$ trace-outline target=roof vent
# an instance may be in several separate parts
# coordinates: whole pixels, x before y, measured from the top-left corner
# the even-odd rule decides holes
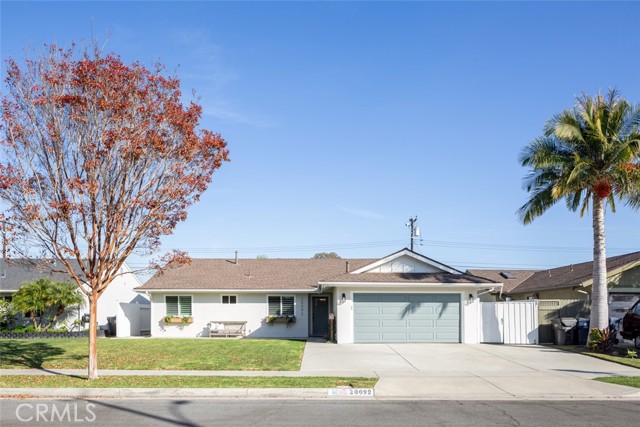
[[[506,279],[516,279],[516,276],[509,272],[504,272],[504,271],[500,273],[500,277],[501,276]]]

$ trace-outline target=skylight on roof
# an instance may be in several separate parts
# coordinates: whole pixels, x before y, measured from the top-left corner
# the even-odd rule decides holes
[[[509,272],[501,272],[500,274],[503,278],[508,279],[516,279],[516,276]]]

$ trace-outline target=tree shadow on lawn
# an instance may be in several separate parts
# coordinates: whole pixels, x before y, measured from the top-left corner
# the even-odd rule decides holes
[[[44,363],[67,352],[63,349],[46,343],[40,342],[35,343],[26,341],[10,340],[12,341],[4,341],[0,347],[0,360],[4,368],[30,368],[43,369],[43,363]],[[86,356],[76,356],[77,360]]]

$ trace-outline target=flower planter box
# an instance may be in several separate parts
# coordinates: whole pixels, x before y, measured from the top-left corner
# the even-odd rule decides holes
[[[280,317],[269,317],[265,320],[267,324],[292,324],[296,323],[296,318],[294,317],[282,317],[278,316]]]
[[[167,324],[189,324],[193,323],[193,318],[189,317],[186,322],[182,317],[170,317],[169,319],[165,318],[164,321]]]

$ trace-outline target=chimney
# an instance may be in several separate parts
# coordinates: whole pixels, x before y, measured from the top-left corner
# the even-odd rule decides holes
[[[234,264],[236,264],[237,266],[238,262],[238,251],[235,251],[235,259]]]
[[[346,261],[345,270],[346,268],[346,273],[349,273],[350,271],[349,261]]]

